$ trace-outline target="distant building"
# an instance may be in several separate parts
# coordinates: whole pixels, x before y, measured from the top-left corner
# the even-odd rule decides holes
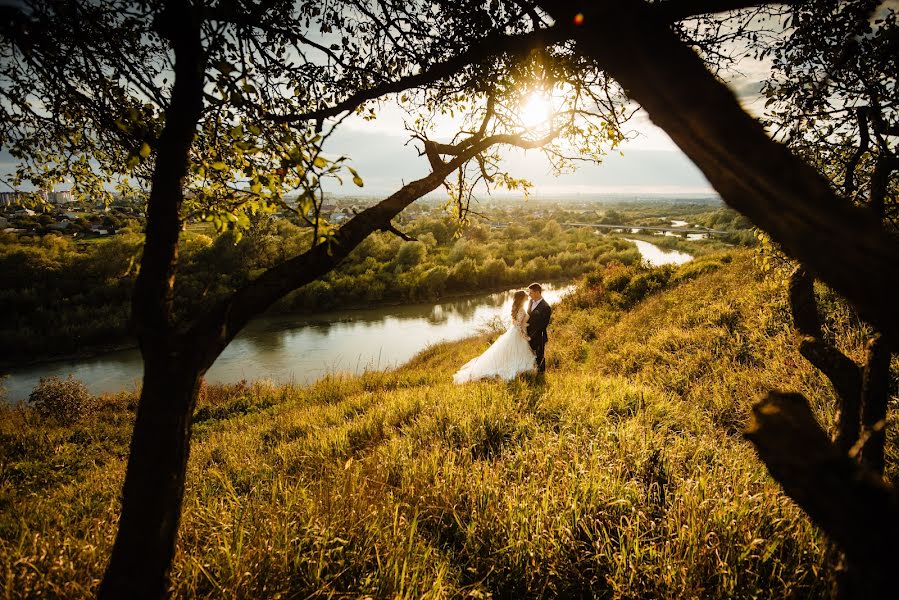
[[[20,204],[28,199],[29,195],[35,195],[52,204],[68,204],[75,201],[75,200],[70,190],[55,192],[42,191],[30,193],[14,192],[0,192],[0,206],[7,206]]]
[[[49,203],[53,204],[67,204],[75,201],[72,194],[68,189],[64,191],[54,192],[47,192],[45,197]]]
[[[25,195],[18,192],[0,192],[0,206],[8,206],[18,204],[25,199]]]

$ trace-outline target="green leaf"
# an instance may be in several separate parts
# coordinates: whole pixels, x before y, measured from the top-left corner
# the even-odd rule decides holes
[[[211,167],[216,170],[222,171],[227,169],[227,165],[224,162],[220,161],[216,161],[211,164]]]
[[[314,166],[319,168],[323,168],[328,165],[328,161],[320,156],[317,156],[314,160],[313,162]]]
[[[144,159],[147,159],[150,155],[151,149],[148,143],[144,142],[141,146],[139,150],[139,156]]]
[[[361,188],[364,186],[364,182],[355,169],[351,167],[347,167],[352,175],[352,179],[354,184]]]

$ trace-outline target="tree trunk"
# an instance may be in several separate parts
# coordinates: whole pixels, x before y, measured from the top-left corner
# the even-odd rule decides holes
[[[772,141],[758,121],[746,113],[728,87],[709,73],[700,57],[678,37],[646,1],[542,0],[536,3],[561,25],[573,28],[577,51],[595,60],[597,65],[607,71],[693,161],[729,206],[743,214],[780,244],[786,254],[803,263],[814,275],[853,302],[862,317],[876,326],[895,347],[899,341],[899,246],[872,211],[854,206],[834,193],[828,181],[779,143]]]
[[[198,391],[199,373],[193,368],[185,368],[178,353],[144,353],[145,371],[123,491],[122,506],[118,532],[110,563],[98,594],[99,598],[160,598],[166,594],[168,571],[172,561],[180,518],[189,448],[191,420]]]
[[[183,178],[188,174],[189,154],[203,108],[203,87],[205,72],[205,56],[202,46],[199,17],[189,3],[174,1],[167,3],[156,24],[157,31],[171,43],[175,58],[175,77],[164,128],[156,145],[156,160],[148,204],[146,234],[141,266],[133,291],[132,321],[144,361],[143,384],[136,417],[122,497],[122,510],[111,558],[97,595],[101,598],[163,598],[179,525],[190,436],[190,426],[202,370],[195,357],[184,352],[189,344],[179,341],[174,322],[172,306],[178,243],[181,228],[180,211],[183,198]]]
[[[874,472],[882,476],[885,468],[884,451],[886,420],[889,397],[889,372],[891,353],[883,337],[878,334],[869,340],[867,347],[867,356],[864,370],[862,394],[862,422],[867,438],[861,450],[861,461]]]
[[[893,572],[899,557],[899,549],[895,543],[899,530],[899,500],[894,489],[878,475],[848,456],[832,442],[818,424],[805,398],[801,395],[771,392],[753,407],[753,420],[744,435],[752,442],[771,475],[783,486],[785,491],[836,544],[844,553],[835,591],[836,598],[886,598],[894,596]]]

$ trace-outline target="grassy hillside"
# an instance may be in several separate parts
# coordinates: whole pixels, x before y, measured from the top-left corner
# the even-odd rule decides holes
[[[822,422],[832,422],[832,392],[794,349],[781,289],[760,279],[747,253],[705,256],[680,268],[643,272],[619,266],[587,279],[587,284],[556,310],[548,350],[549,371],[544,382],[451,384],[452,372],[490,343],[490,334],[430,348],[397,372],[329,378],[306,388],[261,383],[207,388],[198,410],[181,533],[173,574],[174,594],[240,598],[287,597],[605,597],[804,598],[820,595],[829,584],[822,572],[831,561],[825,540],[770,479],[739,432],[755,394],[771,387],[802,391],[812,397]],[[83,597],[95,589],[111,544],[134,400],[133,393],[104,398],[96,415],[68,429],[41,422],[29,411],[5,409],[0,422],[0,587],[5,596]],[[860,338],[849,313],[827,294],[828,332],[854,357],[861,352]]]

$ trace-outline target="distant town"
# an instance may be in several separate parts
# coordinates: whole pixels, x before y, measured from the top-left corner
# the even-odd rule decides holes
[[[18,192],[0,192],[0,232],[20,236],[62,235],[84,240],[132,232],[143,232],[145,217],[143,200],[115,196],[110,203],[79,201],[70,190],[22,193]],[[526,208],[531,215],[536,217],[547,216],[594,223],[614,223],[616,219],[608,217],[616,212],[604,210],[605,218],[600,215],[597,204],[646,203],[664,200],[709,206],[719,206],[721,201],[716,197],[679,197],[608,195],[588,198],[574,197],[525,201],[506,197],[488,197],[476,206],[477,211],[495,208]],[[350,219],[358,212],[382,199],[378,196],[344,196],[328,195],[321,207],[320,216],[331,224],[340,224]],[[401,219],[445,213],[445,199],[437,197],[425,197],[405,210]],[[276,218],[285,218],[303,225],[296,215],[286,211],[271,214]],[[198,226],[202,222],[195,221],[186,225]]]

